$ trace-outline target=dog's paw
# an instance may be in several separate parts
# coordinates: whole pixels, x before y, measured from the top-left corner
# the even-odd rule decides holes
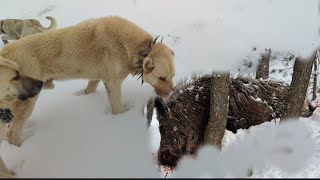
[[[73,95],[78,96],[90,94],[96,92],[95,88],[94,90],[84,89],[85,90],[80,90],[75,92],[74,94],[73,92]]]
[[[134,108],[134,104],[129,102],[126,102],[126,104],[125,102],[121,108],[113,109],[111,107],[110,111],[113,115],[122,114],[127,112],[133,109]],[[143,114],[143,110],[141,109],[142,114]]]
[[[16,178],[14,175],[14,173],[10,171],[9,173],[0,172],[0,178]]]
[[[118,109],[116,110],[112,110],[112,114],[115,115],[121,114],[126,112],[129,110],[122,109]]]
[[[16,145],[14,146],[20,147],[22,143],[22,141],[19,135],[19,137],[15,134],[17,133],[13,133],[11,129],[7,132],[7,135],[9,144]]]
[[[95,89],[89,89],[87,88],[84,90],[85,94],[90,94],[95,92],[97,90]]]
[[[14,140],[10,141],[9,139],[9,143],[18,147],[21,147],[22,141],[20,140]]]
[[[80,90],[75,92],[72,94],[75,96],[87,95],[86,94],[85,90]]]

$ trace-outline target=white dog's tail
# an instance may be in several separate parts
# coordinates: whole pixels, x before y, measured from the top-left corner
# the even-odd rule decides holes
[[[47,30],[56,29],[57,27],[57,23],[56,19],[50,16],[45,17],[52,22],[51,23],[49,27],[45,28]]]

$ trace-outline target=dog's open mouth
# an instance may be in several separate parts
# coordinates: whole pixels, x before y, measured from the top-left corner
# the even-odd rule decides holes
[[[0,108],[0,120],[4,123],[10,123],[12,120],[14,116],[12,114],[11,110],[7,108]]]

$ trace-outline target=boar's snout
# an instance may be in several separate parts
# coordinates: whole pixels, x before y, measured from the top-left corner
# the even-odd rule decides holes
[[[176,167],[177,163],[179,159],[180,158],[176,156],[171,153],[170,153],[169,149],[167,149],[160,151],[159,149],[158,156],[158,161],[160,165],[170,166],[171,167]]]

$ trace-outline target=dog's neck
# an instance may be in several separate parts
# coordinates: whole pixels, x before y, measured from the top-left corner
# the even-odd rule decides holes
[[[135,62],[134,66],[134,70],[135,72],[133,76],[138,75],[140,75],[138,79],[139,81],[140,77],[142,81],[142,85],[144,83],[143,76],[143,64],[144,60],[150,53],[157,40],[160,36],[156,36],[156,37],[149,40],[145,42],[144,43],[142,50],[138,51],[137,56],[137,60]],[[162,43],[162,40],[161,41]]]
[[[152,43],[153,39],[149,41],[143,46],[142,50],[140,50],[137,54],[137,60],[135,61],[134,68],[135,74],[134,72],[133,76],[138,75],[140,75],[138,79],[138,81],[141,77],[142,84],[144,83],[143,76],[143,64],[144,60],[149,54],[152,48]]]
[[[144,83],[143,76],[143,64],[144,60],[149,54],[151,50],[152,49],[148,46],[146,46],[142,51],[138,52],[138,57],[135,63],[134,68],[135,74],[134,72],[133,76],[137,75],[141,75],[138,77],[138,81],[141,77],[142,84]]]

